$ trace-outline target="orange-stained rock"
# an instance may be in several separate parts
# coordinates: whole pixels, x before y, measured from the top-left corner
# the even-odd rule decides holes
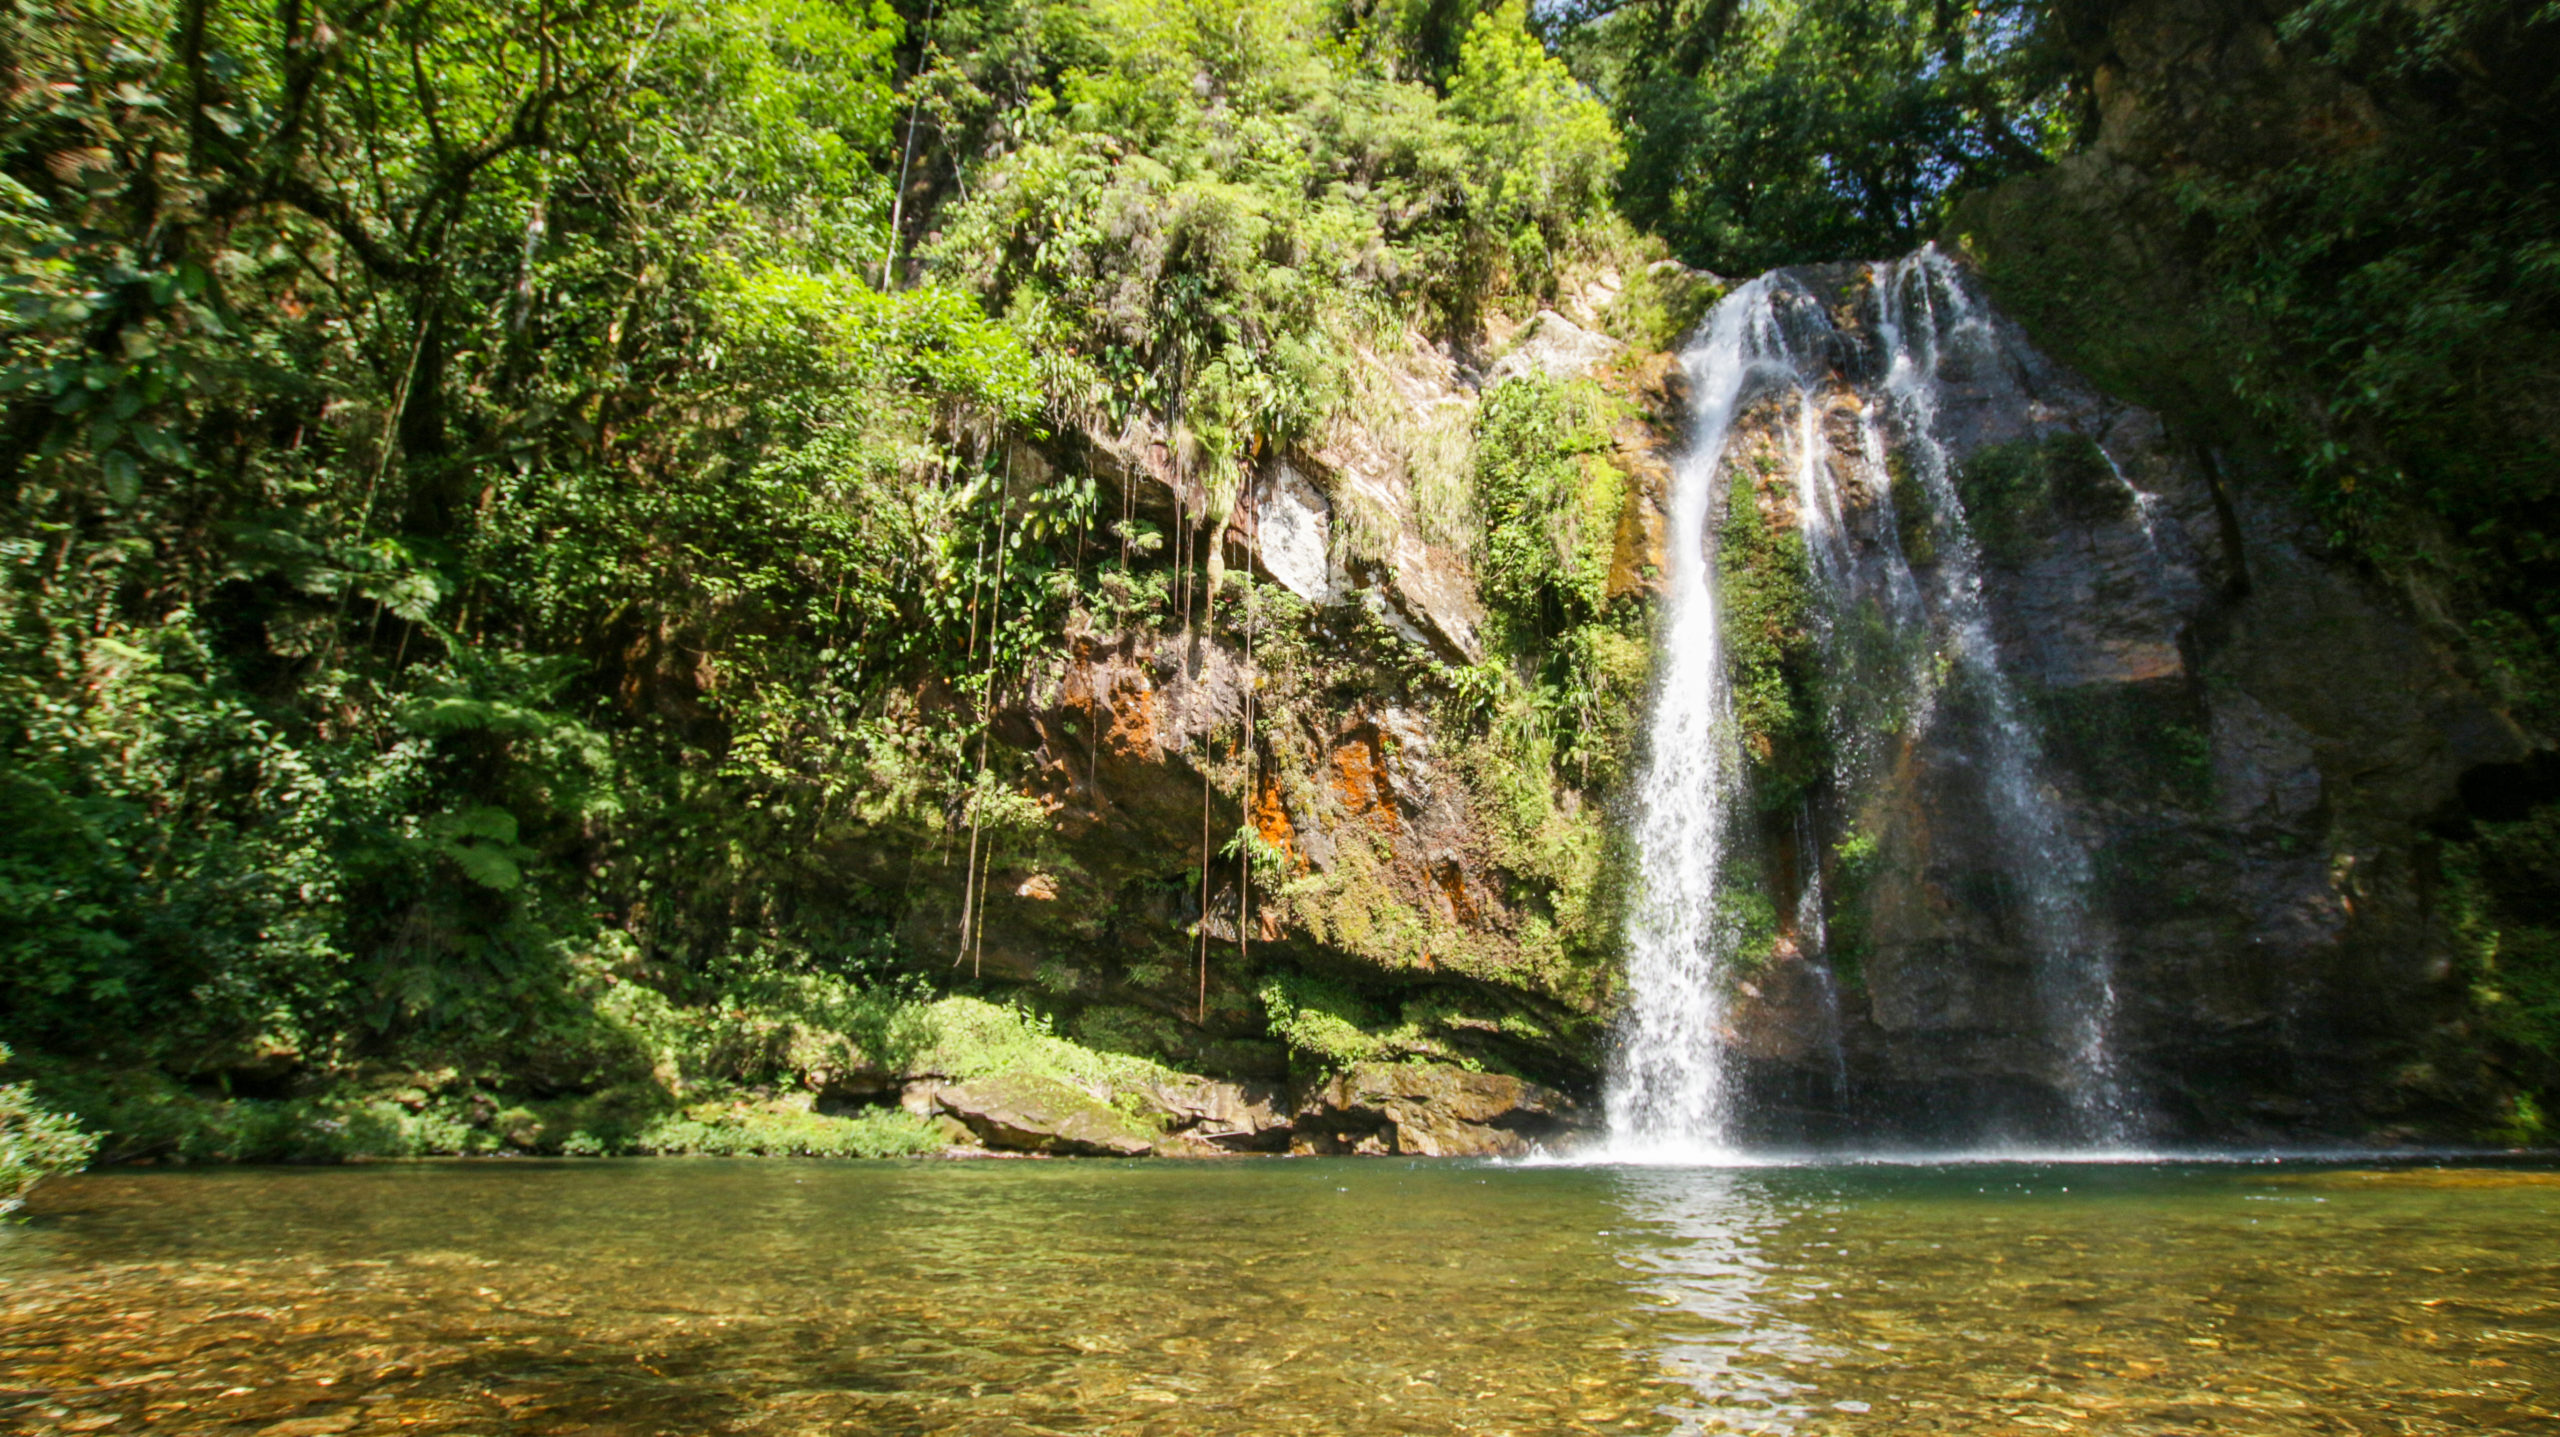
[[[1346,815],[1376,818],[1382,826],[1393,828],[1395,820],[1394,808],[1388,799],[1389,788],[1377,727],[1363,722],[1339,739],[1329,755],[1335,796]]]

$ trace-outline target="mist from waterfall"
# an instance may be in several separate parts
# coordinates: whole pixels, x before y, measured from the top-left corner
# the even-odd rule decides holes
[[[1834,789],[1851,795],[1875,775],[1890,739],[1930,733],[1959,692],[1981,721],[1963,736],[1992,824],[2015,933],[2027,954],[2078,1142],[2107,1147],[2125,1139],[2132,1109],[2110,1042],[2116,1007],[2110,947],[2089,909],[2090,861],[2044,775],[2045,753],[2001,656],[1984,590],[1982,553],[1968,522],[1939,417],[1948,359],[1981,373],[2001,360],[1990,318],[1946,256],[1930,248],[1868,272],[1873,349],[1867,363],[1806,284],[1781,270],[1734,289],[1708,316],[1680,358],[1692,387],[1688,445],[1673,470],[1656,683],[1646,762],[1635,793],[1636,892],[1627,923],[1628,985],[1607,1083],[1608,1156],[1625,1161],[1714,1161],[1733,1154],[1739,1131],[1731,1006],[1740,933],[1733,893],[1762,875],[1736,869],[1747,780],[1736,730],[1719,590],[1717,529],[1733,486],[1725,459],[1738,416],[1767,400],[1793,408],[1780,429],[1792,464],[1792,500],[1817,604],[1816,639],[1835,698],[1826,707]],[[1840,1086],[1838,987],[1824,951],[1821,827],[1798,814],[1796,843],[1802,871],[1793,935],[1828,1009],[1835,1087]],[[1900,548],[1906,522],[1926,526],[1929,551],[1916,562]],[[1895,479],[1911,484],[1928,513],[1896,514]],[[1874,620],[1862,646],[1842,629],[1852,613]],[[1869,371],[1865,384],[1844,381],[1842,371]],[[1880,658],[1870,630],[1889,636]]]

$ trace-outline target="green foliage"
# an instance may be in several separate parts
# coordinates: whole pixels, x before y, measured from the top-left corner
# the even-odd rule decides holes
[[[511,0],[237,10],[173,0],[0,1],[0,479],[0,1029],[33,1051],[185,1078],[99,1097],[122,1151],[233,1158],[628,1146],[657,1110],[553,1112],[579,1092],[705,1100],[920,1059],[1128,1079],[1140,1070],[893,980],[954,850],[1063,875],[1045,811],[989,717],[1069,635],[1174,621],[1172,560],[1200,558],[1187,533],[1124,516],[1124,563],[1096,573],[1109,502],[1061,429],[1109,435],[1148,418],[1223,510],[1244,470],[1349,408],[1348,358],[1418,329],[1464,340],[1478,306],[1543,296],[1600,233],[1621,149],[1605,112],[1534,39],[1523,4],[1436,18],[1428,85],[1401,46],[1328,4],[1006,0],[928,7],[917,30],[885,3],[632,0],[568,11]],[[1538,771],[1606,772],[1606,713],[1641,680],[1641,646],[1582,599],[1573,624],[1541,637],[1535,686],[1506,670],[1480,685]],[[1587,466],[1535,522],[1589,530],[1541,583],[1564,593],[1614,520],[1609,474]],[[1515,836],[1529,877],[1590,871],[1597,814],[1574,817],[1559,857],[1527,853],[1561,820],[1548,805]],[[1256,645],[1280,664],[1315,619],[1255,590]],[[379,1065],[450,1074],[397,1101],[350,1083]],[[1466,479],[1455,421],[1418,440],[1442,480]],[[1286,857],[1248,834],[1235,854],[1277,884]],[[1118,1046],[1165,1051],[1134,1022],[1095,1022]]]
[[[1721,889],[1715,899],[1715,922],[1729,936],[1732,970],[1735,977],[1746,977],[1766,966],[1773,957],[1782,932],[1774,900],[1766,888],[1756,886]]]
[[[1759,801],[1766,810],[1791,810],[1806,788],[1820,779],[1827,765],[1819,680],[1819,650],[1809,553],[1800,530],[1774,522],[1764,510],[1762,493],[1777,488],[1779,477],[1747,464],[1736,466],[1716,549],[1734,714],[1744,748],[1754,763]]]
[[[97,1138],[81,1129],[76,1120],[39,1104],[30,1083],[0,1084],[0,1216],[16,1211],[36,1184],[48,1176],[77,1172],[86,1165],[96,1150]],[[6,1044],[0,1044],[0,1068],[8,1064],[12,1055]]]
[[[865,281],[885,245],[892,11],[786,0],[587,9],[445,3],[352,15],[219,11],[105,1],[0,10],[11,66],[0,211],[6,577],[0,596],[0,1006],[14,1037],[186,1064],[257,1045],[323,1065],[440,1043],[500,1065],[638,1041],[597,1016],[584,955],[638,945],[650,983],[698,1003],[723,959],[749,947],[831,947],[859,904],[796,857],[849,821],[942,830],[953,810],[1018,828],[1009,793],[967,791],[966,713],[924,714],[893,699],[972,653],[1020,662],[1058,543],[1093,507],[1088,480],[997,498],[1001,463],[964,430],[1025,420],[1041,393],[1031,353],[964,295],[931,286],[885,295]]]
[[[1624,501],[1623,477],[1602,458],[1610,449],[1605,396],[1589,381],[1518,378],[1493,387],[1482,399],[1475,452],[1477,496],[1483,511],[1480,588],[1488,604],[1514,631],[1521,647],[1595,616],[1605,603],[1616,519]]]
[[[1257,990],[1273,1036],[1286,1044],[1294,1062],[1313,1072],[1337,1072],[1360,1063],[1422,1061],[1449,1063],[1472,1070],[1508,1067],[1501,1059],[1507,1043],[1522,1041],[1552,1045],[1559,1039],[1551,1024],[1519,1008],[1449,988],[1426,989],[1407,998],[1392,1016],[1339,981],[1283,969],[1265,977]]]
[[[973,998],[951,997],[932,1004],[923,1016],[931,1036],[907,1064],[913,1069],[962,1080],[988,1075],[1018,1073],[1051,1078],[1070,1083],[1117,1087],[1142,1085],[1169,1075],[1159,1063],[1126,1053],[1100,1051],[1055,1035],[1048,1018],[1020,1007],[1000,1005]]]
[[[1628,747],[1624,725],[1640,705],[1646,668],[1629,612],[1609,600],[1618,519],[1628,499],[1626,474],[1611,461],[1617,402],[1589,381],[1518,378],[1494,386],[1482,399],[1477,424],[1474,485],[1482,516],[1478,581],[1512,665],[1530,677],[1526,700],[1536,728],[1554,750],[1553,763],[1585,785],[1612,781]],[[1479,714],[1491,716],[1504,689],[1489,678],[1469,693]]]
[[[1861,830],[1852,832],[1832,846],[1828,900],[1829,919],[1823,957],[1843,987],[1855,989],[1864,985],[1864,963],[1873,945],[1869,927],[1872,911],[1868,896],[1882,866],[1882,845],[1876,833]]]
[[[2321,0],[2287,17],[2282,31],[2293,48],[2385,96],[2424,95],[2434,102],[2394,114],[2371,143],[2306,154],[2287,166],[2245,174],[2197,173],[2177,198],[2212,235],[2205,260],[2219,293],[2265,337],[2239,351],[2232,385],[2298,461],[2305,482],[2342,532],[2389,565],[2447,572],[2466,607],[2513,615],[2513,624],[2484,612],[2474,630],[2509,681],[2509,697],[2546,716],[2559,704],[2560,600],[2554,597],[2560,550],[2548,519],[2560,494],[2560,445],[2546,407],[2560,391],[2560,366],[2548,358],[2560,300],[2560,187],[2548,162],[2548,133],[2560,119],[2560,88],[2548,59],[2560,45],[2560,16],[2546,7]],[[2440,515],[2452,552],[2439,553],[2394,517],[2405,508]]]
[[[1601,209],[1624,158],[1617,132],[1606,111],[1527,28],[1527,0],[1505,0],[1472,22],[1446,90],[1448,110],[1473,161],[1471,211],[1475,223],[1490,229],[1513,276],[1532,278],[1548,275],[1572,238],[1575,221]]]
[[[2560,903],[2555,903],[2549,878],[2560,866],[2560,806],[2546,804],[2521,820],[2476,823],[2473,835],[2444,849],[2445,908],[2466,961],[2475,1008],[2499,1038],[2544,1059],[2545,1101],[2555,1097],[2546,1084],[2555,1070],[2549,1060],[2560,1058]]]
[[[1608,333],[1641,351],[1677,351],[1726,290],[1710,276],[1686,269],[1672,261],[1658,261],[1633,270],[1601,318]]]
[[[1206,477],[1213,512],[1232,503],[1239,466],[1269,446],[1303,438],[1346,397],[1339,388],[1352,340],[1366,323],[1459,322],[1489,293],[1544,286],[1585,218],[1599,213],[1618,150],[1606,117],[1527,33],[1519,3],[1474,22],[1447,99],[1391,77],[1328,38],[1325,6],[1303,3],[1242,7],[1191,0],[1175,7],[1111,0],[1083,12],[1081,42],[1055,81],[1004,99],[966,80],[970,100],[993,111],[976,122],[1029,137],[991,166],[948,220],[932,253],[936,270],[973,289],[1042,353],[1047,400],[1057,414],[1153,415],[1173,434],[1181,460]]]
[[[1568,19],[1561,41],[1566,57],[1600,90],[1628,133],[1631,157],[1621,188],[1629,218],[1664,237],[1682,259],[1720,272],[1746,274],[1780,264],[1902,252],[1931,231],[1955,191],[2039,168],[2061,153],[2077,127],[2067,59],[2044,4],[2029,0],[1954,6],[1911,0],[1785,0],[1744,6],[1710,0],[1637,0],[1592,8],[1596,18]]]
[[[1318,978],[1280,972],[1266,979],[1258,992],[1269,1020],[1269,1031],[1297,1054],[1322,1069],[1338,1069],[1381,1057],[1386,1044],[1370,1031],[1379,1021],[1366,1003],[1340,985]]]
[[[1220,850],[1220,855],[1230,861],[1248,864],[1255,882],[1276,885],[1285,878],[1293,865],[1289,854],[1249,823],[1234,831]]]
[[[2538,1100],[2531,1093],[2517,1093],[2510,1098],[2508,1112],[2504,1120],[2494,1125],[2485,1136],[2492,1141],[2519,1147],[2546,1148],[2550,1142],[2554,1127]]]
[[[649,1124],[630,1141],[632,1150],[648,1154],[702,1156],[781,1156],[875,1158],[910,1156],[935,1151],[947,1144],[928,1120],[896,1109],[876,1110],[850,1116],[830,1116],[786,1105],[737,1103],[697,1105]],[[603,1149],[603,1143],[590,1139],[581,1149]]]
[[[468,1155],[500,1151],[505,1141],[486,1121],[475,1123],[472,1104],[456,1095],[351,1091],[324,1096],[280,1098],[231,1097],[192,1090],[159,1073],[142,1070],[80,1070],[55,1067],[46,1080],[100,1137],[100,1157],[108,1162],[144,1158],[175,1162],[332,1162],[358,1158]]]
[[[2137,503],[2133,493],[2094,441],[2076,432],[2065,431],[1983,447],[1966,457],[1954,477],[1968,524],[1986,559],[2013,566],[2028,558],[2054,519],[2088,527],[2129,516]]]

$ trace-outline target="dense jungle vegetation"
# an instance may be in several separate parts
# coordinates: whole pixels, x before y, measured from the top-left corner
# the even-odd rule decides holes
[[[791,1066],[794,1033],[1059,1055],[1038,1013],[987,1009],[900,929],[906,897],[830,863],[848,843],[940,855],[1040,828],[986,736],[993,700],[1073,631],[1214,624],[1241,598],[1219,546],[1145,521],[1072,466],[1021,479],[1016,456],[1151,423],[1222,528],[1248,467],[1362,405],[1346,357],[1414,336],[1472,354],[1489,319],[1525,318],[1579,265],[1640,271],[1662,254],[1717,273],[1904,249],[1939,231],[1965,194],[2047,168],[2094,138],[2087,14],[2043,0],[1502,0],[273,0],[8,0],[0,10],[0,548],[0,1040],[123,1152],[239,1156],[490,1146],[512,1112],[612,1089],[739,1091]],[[2253,344],[2215,400],[2249,405],[2374,564],[2434,566],[2525,710],[2548,722],[2556,626],[2551,334],[2560,287],[2555,125],[2551,6],[2316,0],[2286,20],[2288,44],[2401,98],[2383,159],[2186,179],[2194,261]],[[1607,746],[1562,741],[1644,631],[1590,567],[1519,542],[1519,524],[1572,509],[1577,453],[1605,442],[1589,403],[1523,383],[1480,409],[1438,510],[1485,575],[1497,657],[1482,670],[1419,663],[1410,681],[1489,728],[1548,711],[1525,763],[1606,785]],[[741,1147],[666,1103],[558,1119],[592,1146]],[[2516,1041],[2560,1037],[2560,959],[2509,942]],[[887,1116],[766,1146],[898,1152],[930,1139]],[[2493,875],[2544,837],[2506,835],[2464,871]],[[2481,878],[2473,900],[2484,932],[2523,890]],[[1631,319],[1631,339],[1675,336],[1695,305]],[[1309,1010],[1284,992],[1267,1015],[1284,1040]]]

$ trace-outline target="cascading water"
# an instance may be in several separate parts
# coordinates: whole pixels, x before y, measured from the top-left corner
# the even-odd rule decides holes
[[[1728,967],[1737,934],[1718,892],[1731,840],[1729,806],[1742,772],[1733,727],[1711,516],[1725,444],[1735,416],[1756,384],[1802,382],[1802,366],[1789,342],[1791,292],[1770,274],[1741,287],[1718,304],[1682,358],[1692,392],[1691,443],[1674,469],[1659,675],[1635,831],[1640,893],[1628,926],[1629,993],[1606,1099],[1612,1151],[1626,1158],[1711,1156],[1726,1147],[1729,1074],[1725,1060]]]
[[[1997,363],[1992,327],[1952,263],[1931,246],[1895,264],[1874,266],[1878,337],[1888,363],[1880,395],[1912,472],[1938,516],[1937,620],[1959,678],[1972,688],[1985,717],[1980,734],[1986,793],[2023,913],[2047,1018],[2062,1051],[2061,1085],[2076,1111],[2079,1138],[2104,1145],[2123,1141],[2130,1114],[2110,1041],[2116,1001],[2106,938],[2088,910],[2089,858],[2043,778],[2041,746],[2002,662],[1984,592],[1981,553],[1954,482],[1954,466],[1938,430],[1942,361],[1952,352],[1970,350],[1978,362]]]
[[[2050,1045],[2080,1140],[2101,1145],[2124,1138],[2130,1107],[2109,1040],[2116,1006],[2108,944],[2088,905],[2089,859],[2043,775],[2044,757],[1994,636],[1979,553],[1939,417],[1949,357],[1979,373],[1998,367],[1997,335],[1951,261],[1927,249],[1867,274],[1878,375],[1861,387],[1840,377],[1857,346],[1804,281],[1782,270],[1737,288],[1712,311],[1681,359],[1691,384],[1690,444],[1673,471],[1657,686],[1634,828],[1638,886],[1627,929],[1628,991],[1607,1091],[1611,1155],[1627,1160],[1716,1160],[1735,1144],[1730,992],[1741,934],[1730,889],[1758,880],[1733,873],[1745,772],[1733,722],[1715,535],[1729,492],[1727,453],[1739,416],[1772,399],[1793,413],[1766,426],[1792,459],[1793,522],[1804,540],[1807,575],[1820,598],[1815,621],[1831,687],[1843,691],[1828,708],[1835,787],[1851,791],[1875,770],[1887,734],[1924,735],[1948,716],[1944,694],[1961,693],[1976,724],[1962,736],[1991,822],[2017,935],[2032,964]],[[1793,927],[1837,1031],[1837,988],[1823,959],[1819,848],[1810,834],[1798,834],[1804,876]],[[1930,551],[1916,558],[1901,551],[1895,484],[1911,483]],[[1852,640],[1835,618],[1853,611],[1878,619]],[[2014,395],[2023,428],[2034,431],[2033,405]],[[1872,631],[1888,634],[1879,659]]]

